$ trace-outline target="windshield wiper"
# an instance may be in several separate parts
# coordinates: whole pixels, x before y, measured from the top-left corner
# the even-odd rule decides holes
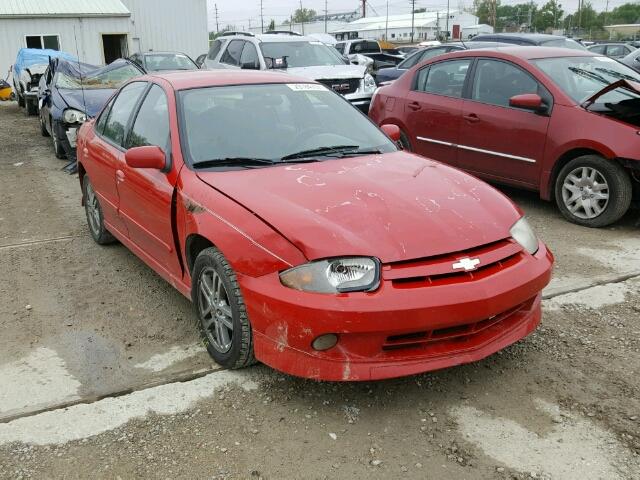
[[[638,81],[638,79],[629,75],[624,74],[613,70],[600,67],[597,67],[596,70],[604,73],[616,78],[633,81]]]
[[[611,83],[608,80],[601,76],[595,73],[581,68],[575,67],[568,67],[569,70],[582,76],[596,80],[607,85]]]
[[[337,145],[333,146],[328,146],[305,150],[284,156],[281,161],[285,162],[289,160],[312,158],[313,157],[342,157],[354,155],[361,155],[382,153],[377,149],[362,149],[357,145]]]
[[[227,158],[213,159],[193,163],[193,168],[207,168],[212,167],[235,166],[249,168],[267,165],[272,165],[278,162],[273,160],[264,158],[244,157],[225,157]]]

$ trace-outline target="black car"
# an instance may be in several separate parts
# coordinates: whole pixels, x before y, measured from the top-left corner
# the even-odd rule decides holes
[[[636,50],[636,47],[622,42],[616,43],[603,43],[591,45],[587,47],[589,51],[607,56],[615,59],[619,59],[623,58],[632,52]]]
[[[130,60],[138,65],[146,72],[180,70],[197,70],[199,67],[196,62],[187,55],[180,52],[160,52],[151,51],[147,52],[139,52],[134,54],[129,57]]]
[[[565,36],[544,34],[524,33],[495,33],[493,34],[481,34],[474,37],[473,41],[492,42],[497,42],[520,45],[531,46],[538,46],[568,48],[579,50],[585,50],[585,47],[578,42]]]
[[[402,62],[395,67],[379,69],[376,80],[378,84],[395,80],[401,76],[404,72],[419,63],[435,56],[454,51],[458,51],[467,49],[486,48],[495,48],[501,46],[513,46],[496,42],[477,42],[474,37],[474,41],[446,44],[430,47],[423,48],[411,54]]]

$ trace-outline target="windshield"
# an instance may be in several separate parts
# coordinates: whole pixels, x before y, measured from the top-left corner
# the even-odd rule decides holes
[[[146,54],[145,59],[146,71],[177,70],[194,70],[198,69],[196,64],[189,58],[185,55],[181,54]]]
[[[186,153],[192,164],[214,160],[245,158],[256,158],[280,161],[285,157],[307,151],[326,147],[347,146],[354,152],[358,150],[377,150],[382,153],[395,151],[396,147],[377,127],[340,96],[320,85],[314,84],[267,84],[199,88],[179,91],[179,107],[181,111],[181,130],[186,139]]]
[[[66,73],[58,72],[56,82],[56,86],[61,89],[117,89],[125,82],[130,79],[141,75],[140,71],[130,64],[126,64],[120,67],[96,74],[90,74],[82,77],[82,81],[79,77],[69,75]]]
[[[337,52],[334,47],[330,47],[320,42],[298,41],[293,41],[289,42],[266,42],[259,44],[264,57],[273,59],[286,57],[288,67],[302,67],[319,66],[344,65],[345,61]]]
[[[640,82],[640,74],[613,59],[606,57],[598,57],[582,56],[578,57],[566,57],[539,59],[531,61],[547,75],[568,95],[577,103],[581,104],[608,85],[622,79]],[[615,103],[632,98],[637,98],[638,95],[625,89],[618,88],[607,93],[598,99],[597,103]]]
[[[585,51],[587,49],[582,45],[574,40],[566,38],[560,38],[562,39],[557,39],[541,42],[541,45],[548,47],[553,47],[566,48]]]

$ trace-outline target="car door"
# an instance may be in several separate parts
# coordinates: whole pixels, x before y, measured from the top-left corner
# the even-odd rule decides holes
[[[227,47],[221,57],[219,66],[222,68],[233,69],[240,69],[240,60],[245,41],[237,39],[229,42]]]
[[[180,272],[180,267],[176,253],[171,221],[172,198],[177,175],[172,174],[174,166],[171,162],[169,106],[167,96],[162,86],[151,83],[132,119],[125,143],[126,149],[151,145],[160,147],[165,153],[168,167],[164,170],[133,168],[128,166],[124,161],[119,164],[116,177],[119,197],[119,211],[127,227],[130,240],[158,263],[160,267],[172,273]]]
[[[405,124],[414,150],[420,154],[452,165],[456,165],[456,150],[455,146],[458,142],[463,101],[462,96],[472,59],[453,59],[430,64],[416,71],[412,88],[408,93],[405,103]]]
[[[547,114],[542,114],[527,110],[510,107],[509,100],[512,96],[533,93],[540,95],[551,110],[553,100],[550,94],[532,75],[513,63],[500,60],[479,58],[475,66],[469,98],[464,101],[460,134],[458,162],[461,167],[471,172],[490,178],[505,180],[511,183],[528,185],[537,187],[550,118]]]
[[[607,51],[606,55],[612,58],[619,59],[624,57],[629,53],[626,49],[624,45],[621,45],[617,44],[619,45],[608,45],[607,47]]]
[[[110,227],[115,229],[123,236],[127,237],[127,230],[124,222],[119,213],[119,198],[116,183],[116,172],[124,162],[124,134],[134,107],[147,86],[147,82],[132,82],[124,87],[103,111],[97,120],[94,129],[95,135],[90,137],[82,153],[90,158],[84,164],[100,203],[105,221]]]

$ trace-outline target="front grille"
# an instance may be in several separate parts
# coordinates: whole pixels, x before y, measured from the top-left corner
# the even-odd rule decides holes
[[[388,264],[383,266],[382,274],[384,279],[391,282],[394,288],[415,288],[469,282],[488,277],[519,263],[524,257],[521,245],[511,239],[505,239],[468,250],[426,258]],[[468,259],[479,260],[477,268],[467,271],[462,268],[457,269],[452,266],[462,259]]]
[[[514,315],[521,310],[530,308],[534,299],[531,299],[504,312],[480,321],[451,327],[447,327],[439,329],[419,331],[396,335],[388,336],[382,345],[382,349],[386,351],[404,349],[427,348],[438,348],[446,344],[450,347],[458,346],[462,348],[475,337],[489,333],[492,328],[500,332],[508,322],[513,320]]]
[[[349,94],[356,92],[360,85],[360,78],[352,78],[350,79],[321,79],[317,81],[324,85],[333,90],[337,93],[344,95]]]

